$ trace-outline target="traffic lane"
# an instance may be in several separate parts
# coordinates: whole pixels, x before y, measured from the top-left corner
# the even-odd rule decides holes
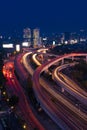
[[[35,87],[34,87],[35,90],[34,90],[37,93],[37,95],[40,95],[38,97],[41,102],[41,99],[44,96],[44,94],[42,94],[42,92],[41,92],[40,88],[41,89],[40,83],[39,83],[39,78],[37,76],[40,73],[38,72],[40,70],[40,68],[38,69],[38,71],[36,71],[36,73],[35,73],[33,78],[34,78],[34,81],[35,81],[34,84]],[[43,95],[41,96],[41,95]],[[37,92],[36,91],[37,91]],[[44,101],[43,101],[44,102]],[[46,101],[47,102],[47,101]]]
[[[21,99],[20,97],[20,101],[24,107],[23,107],[27,113],[26,115],[29,119],[29,122],[31,119],[33,126],[35,126],[35,127],[33,128],[38,127],[42,130],[43,130],[43,127],[39,124],[37,120],[34,116],[29,106],[25,95],[24,94],[23,90],[19,84],[16,78],[15,79],[15,83],[14,81],[15,85],[15,88],[18,94],[19,96],[20,94]],[[33,123],[34,121],[34,125]],[[14,75],[14,77],[15,77],[15,76]],[[23,109],[23,111],[24,111],[24,110]],[[37,125],[35,125],[35,124],[36,124]]]

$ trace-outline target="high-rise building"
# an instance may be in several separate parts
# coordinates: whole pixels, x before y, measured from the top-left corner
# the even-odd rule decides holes
[[[23,31],[23,35],[24,41],[29,43],[29,47],[31,44],[31,29],[29,28],[25,28]]]
[[[24,32],[23,37],[24,38],[29,39],[27,38],[31,38],[31,29],[30,28],[26,28],[22,31]]]
[[[33,30],[33,46],[34,48],[38,47],[38,46],[40,43],[40,30],[37,28]]]

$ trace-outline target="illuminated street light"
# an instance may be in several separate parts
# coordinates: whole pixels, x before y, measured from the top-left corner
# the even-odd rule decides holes
[[[14,109],[14,106],[11,106],[11,109]]]
[[[24,123],[23,128],[26,129],[26,125]]]
[[[7,102],[9,102],[9,98],[7,98]]]
[[[4,90],[3,95],[6,95],[6,92]]]

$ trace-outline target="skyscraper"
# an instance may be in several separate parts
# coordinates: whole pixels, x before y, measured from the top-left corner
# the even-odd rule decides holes
[[[25,28],[23,31],[23,35],[24,41],[28,42],[30,46],[31,44],[31,29],[29,28]]]
[[[38,46],[40,43],[40,30],[37,28],[33,30],[33,46],[34,48],[38,47]]]

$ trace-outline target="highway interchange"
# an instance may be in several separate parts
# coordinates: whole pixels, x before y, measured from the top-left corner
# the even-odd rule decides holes
[[[28,74],[29,74],[33,82],[33,86],[32,87],[34,91],[35,96],[37,101],[40,105],[40,106],[49,116],[62,130],[86,130],[87,128],[87,109],[83,110],[84,109],[80,109],[81,105],[87,107],[87,92],[83,91],[78,85],[67,76],[62,73],[61,74],[61,70],[66,68],[70,66],[73,66],[77,63],[73,61],[75,60],[74,59],[80,56],[85,57],[86,61],[87,59],[87,54],[83,53],[77,53],[67,54],[62,56],[58,56],[54,58],[47,62],[44,62],[44,64],[41,64],[39,60],[38,62],[38,57],[39,53],[43,55],[48,49],[41,49],[39,50],[34,52],[30,50],[28,53],[18,54],[20,55],[16,57],[14,62],[14,66],[16,73],[20,76],[19,80],[23,85],[27,84],[24,82],[28,82],[26,79],[28,78]],[[40,124],[34,115],[31,117],[32,122],[35,121],[34,124],[41,130],[45,128],[45,127]],[[43,73],[51,75],[53,82],[55,82],[56,86],[54,88],[54,85],[50,84],[49,81],[45,80]],[[24,99],[20,99],[23,100],[20,102],[24,105],[25,107],[27,102],[27,107],[26,119],[28,119],[28,114],[31,108],[28,107],[28,104],[26,99],[24,95]],[[33,61],[38,67],[34,70],[29,62],[30,62],[29,57],[31,55],[32,55],[32,59]],[[71,98],[73,98],[73,96],[76,100],[73,104],[72,102],[66,94],[66,92],[70,94]],[[64,61],[64,59],[68,59],[69,57],[72,61],[72,63],[65,64]],[[56,68],[51,72],[49,72],[49,69],[52,65],[56,65]],[[80,107],[75,106],[78,105],[76,101],[78,100],[81,104]],[[23,95],[21,91],[21,97],[23,97],[24,93]],[[56,91],[59,87],[60,91]],[[61,63],[60,65],[58,64]],[[33,122],[32,125],[33,127]],[[23,102],[24,100],[24,104]],[[25,113],[25,109],[24,112]]]

